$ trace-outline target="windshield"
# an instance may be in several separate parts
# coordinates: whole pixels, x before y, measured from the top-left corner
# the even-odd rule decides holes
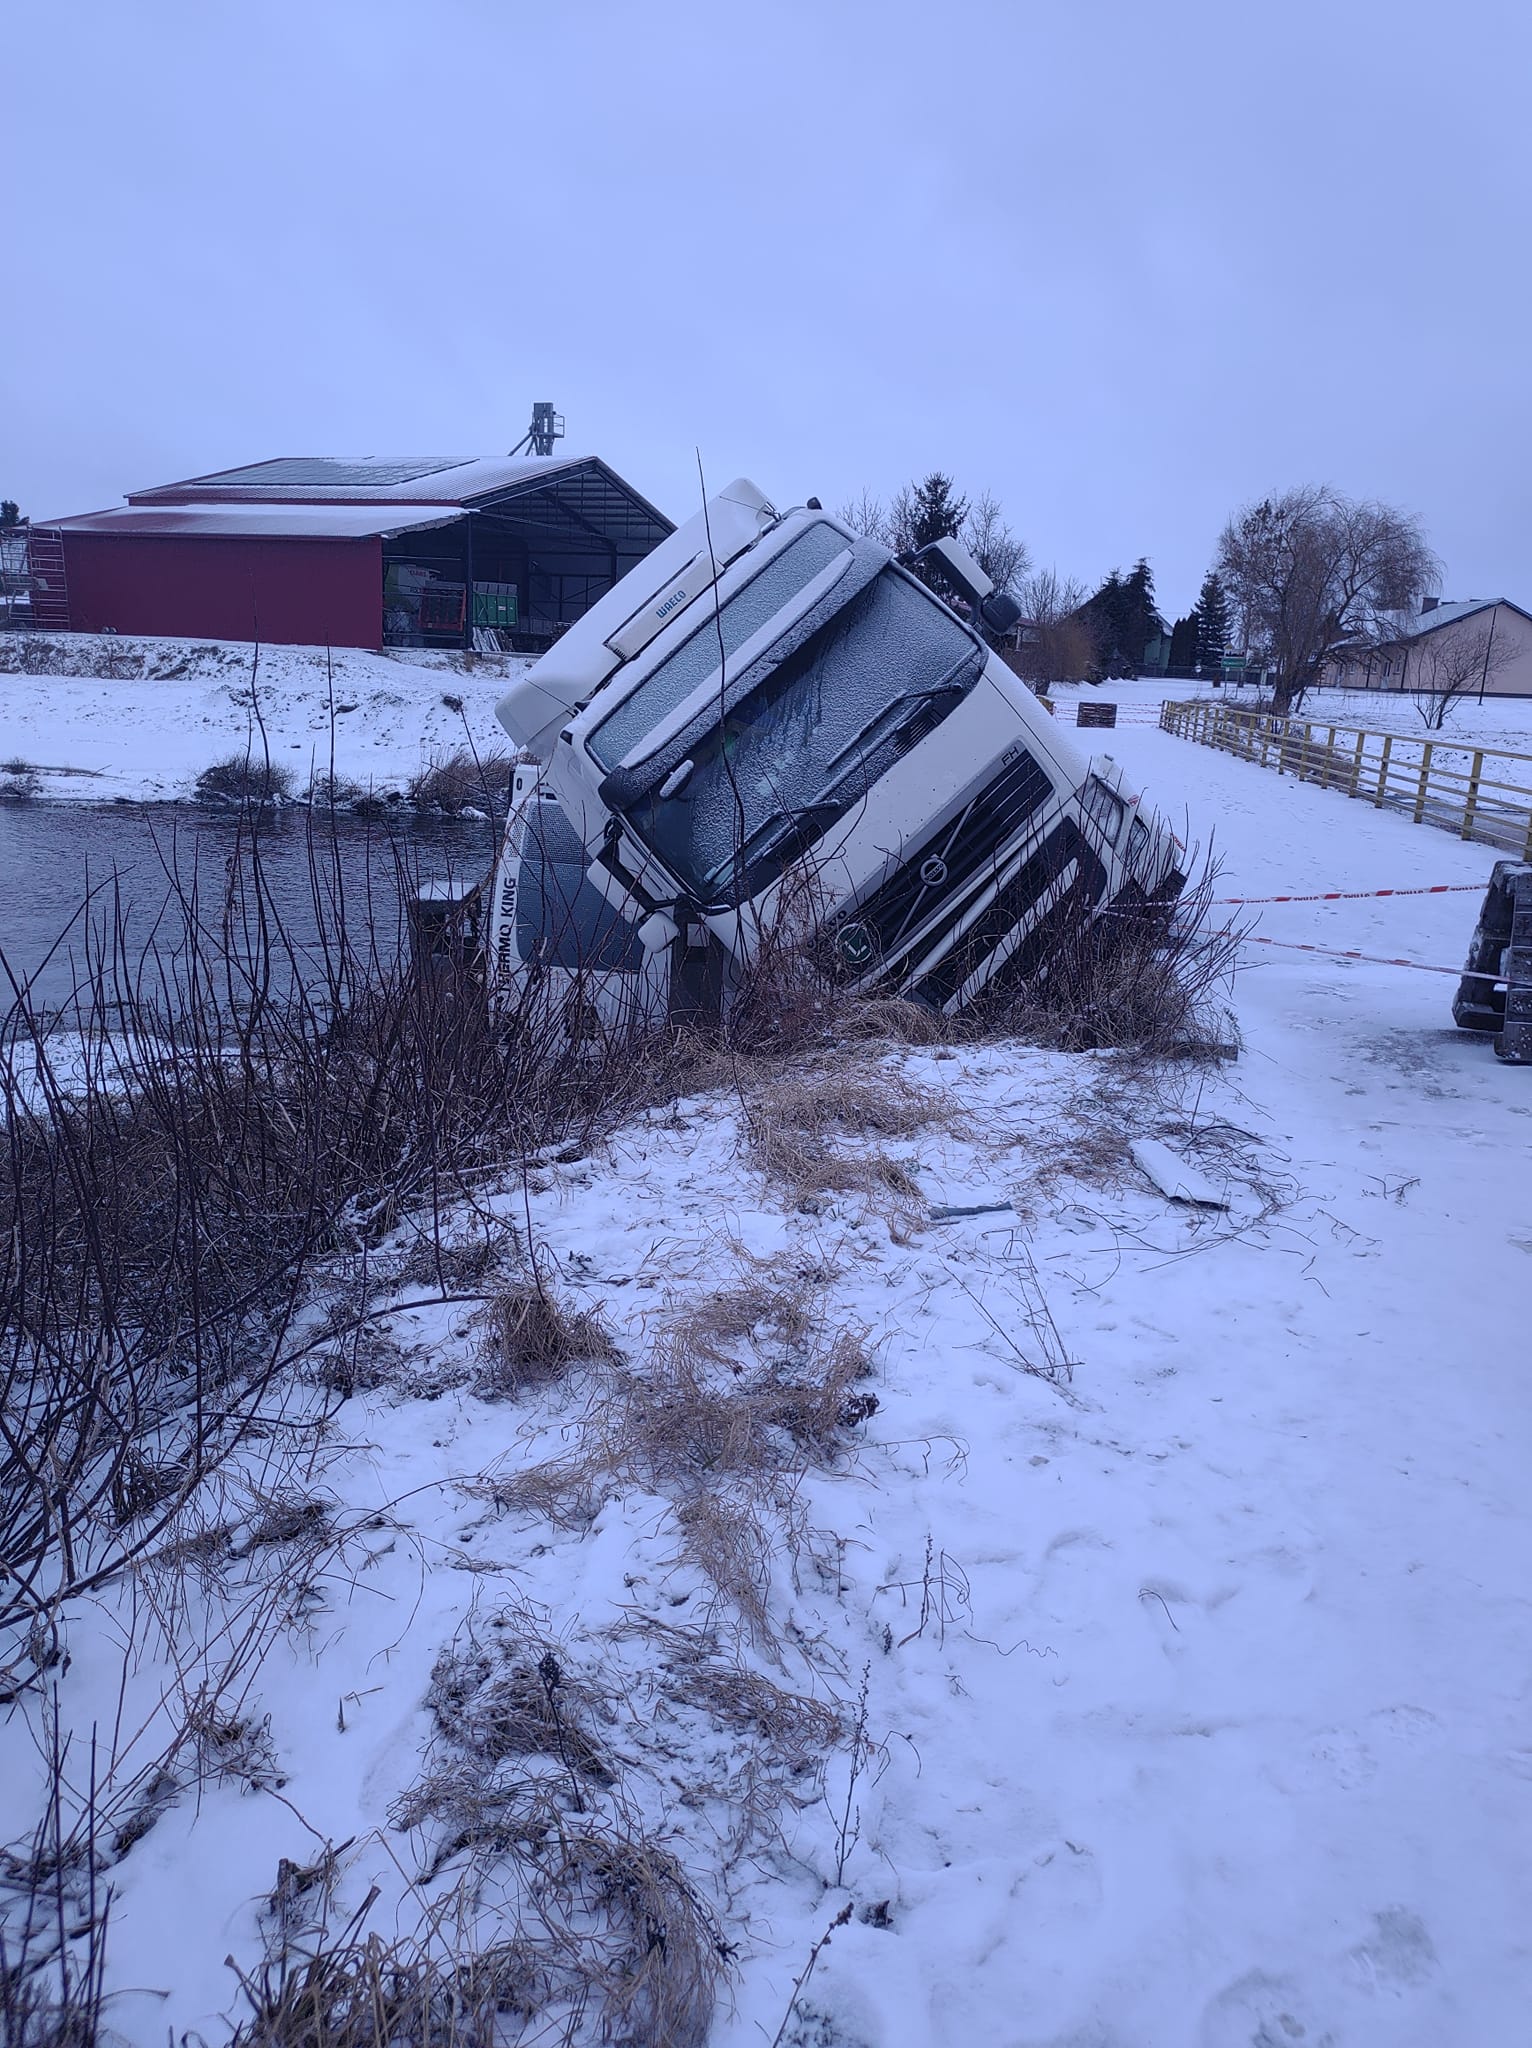
[[[739,904],[760,890],[851,807],[885,771],[937,726],[974,685],[985,660],[980,649],[942,604],[892,569],[886,569],[745,697],[693,748],[691,756],[627,811],[633,828],[702,904]]]
[[[590,736],[590,750],[605,769],[616,769],[625,756],[720,668],[720,638],[724,661],[780,612],[791,599],[851,546],[844,536],[829,525],[818,522],[777,555],[715,613],[710,607],[701,626],[668,658],[657,666]]]

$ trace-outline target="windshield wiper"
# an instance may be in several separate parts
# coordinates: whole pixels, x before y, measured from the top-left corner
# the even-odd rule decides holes
[[[796,850],[802,851],[834,823],[845,808],[841,803],[822,801],[783,809],[769,815],[746,839],[736,854],[714,869],[708,880],[717,883],[732,870],[741,875],[775,856],[786,846],[796,843]]]
[[[921,719],[930,703],[943,698],[951,698],[950,710],[967,694],[964,682],[950,678],[936,685],[901,692],[879,711],[827,763],[827,771],[832,772],[849,757],[866,751],[869,741],[900,737]]]

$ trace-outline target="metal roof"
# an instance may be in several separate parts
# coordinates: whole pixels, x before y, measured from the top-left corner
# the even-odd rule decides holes
[[[269,460],[193,480],[202,488],[235,486],[304,487],[375,489],[395,487],[461,465],[459,458],[386,458],[288,457]]]
[[[458,504],[507,489],[534,487],[556,475],[594,463],[595,458],[298,457],[288,456],[130,493],[128,503],[305,501],[320,502],[387,503],[394,502]]]
[[[132,504],[95,513],[36,523],[38,528],[72,533],[153,537],[234,538],[280,537],[359,539],[452,524],[460,515],[458,508],[415,504],[380,506],[341,504]]]
[[[278,536],[349,538],[391,534],[450,523],[469,511],[486,520],[501,522],[533,544],[557,544],[574,551],[644,555],[672,532],[674,524],[598,458],[471,459],[283,457],[130,495],[125,507],[45,523],[72,532],[200,536]]]

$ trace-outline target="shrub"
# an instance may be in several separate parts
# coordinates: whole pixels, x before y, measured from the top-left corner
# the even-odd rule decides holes
[[[342,885],[317,892],[318,938],[299,947],[263,864],[259,830],[250,830],[221,890],[202,896],[166,854],[171,895],[157,916],[158,955],[137,952],[107,903],[91,927],[90,972],[65,1007],[112,1023],[82,1067],[59,1055],[23,989],[0,1016],[0,1112],[7,1125],[0,1171],[0,1393],[8,1425],[0,1461],[0,1671],[59,1602],[89,1590],[158,1541],[202,1479],[228,1456],[276,1379],[347,1337],[344,1327],[298,1341],[293,1322],[327,1260],[374,1248],[429,1190],[437,1217],[449,1190],[490,1167],[594,1134],[651,1093],[664,1070],[627,1044],[594,1061],[534,1007],[491,1013],[479,990],[381,956],[371,928],[348,928]],[[144,1461],[173,1474],[145,1512]],[[311,817],[310,869],[323,873],[322,825]],[[534,1331],[504,1332],[515,1371]]]
[[[313,776],[306,792],[306,799],[311,806],[334,809],[349,808],[366,803],[371,797],[370,788],[352,779],[327,773]]]
[[[508,804],[511,757],[502,751],[478,755],[466,748],[460,748],[415,776],[409,786],[409,799],[420,808],[435,808],[453,816],[470,809],[494,815],[503,814]]]
[[[1172,906],[1124,896],[1087,926],[1068,916],[1068,896],[1061,905],[1057,940],[1029,981],[988,993],[979,1014],[991,1027],[1066,1051],[1117,1049],[1157,1058],[1222,1056],[1229,1027],[1219,1004],[1230,988],[1245,927],[1231,924],[1226,913],[1213,916],[1220,864],[1208,858],[1195,881]]]
[[[240,807],[258,807],[291,800],[294,792],[294,776],[285,765],[246,754],[232,756],[210,766],[199,775],[193,792],[198,802]]]

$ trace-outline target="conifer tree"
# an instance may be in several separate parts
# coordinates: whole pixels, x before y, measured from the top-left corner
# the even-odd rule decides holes
[[[1192,616],[1196,625],[1194,661],[1203,674],[1220,672],[1224,655],[1229,651],[1230,619],[1228,599],[1221,579],[1216,571],[1210,571],[1205,578]]]
[[[1081,610],[1091,628],[1097,648],[1097,676],[1124,678],[1139,674],[1150,642],[1164,634],[1165,625],[1156,608],[1152,572],[1146,559],[1141,558],[1126,578],[1115,568]]]
[[[1149,643],[1163,636],[1166,624],[1157,610],[1152,573],[1147,558],[1140,558],[1125,582],[1125,611],[1123,655],[1128,673],[1136,674],[1145,657]]]
[[[896,553],[912,552],[938,539],[956,536],[968,514],[968,501],[957,494],[953,480],[942,472],[933,472],[901,489],[895,496],[890,513],[891,538]],[[945,581],[933,574],[930,563],[918,564],[913,572],[932,587],[943,587]]]
[[[957,535],[968,513],[968,502],[957,495],[953,481],[941,472],[932,472],[912,488],[912,544],[918,548],[940,539]]]

